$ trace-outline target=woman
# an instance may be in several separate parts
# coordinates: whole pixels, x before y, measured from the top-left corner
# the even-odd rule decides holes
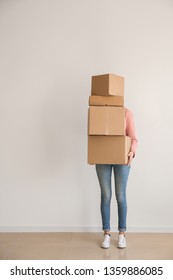
[[[101,192],[101,210],[102,224],[102,228],[104,232],[104,237],[103,241],[101,245],[102,248],[110,248],[110,206],[112,193],[111,186],[111,181],[112,169],[114,173],[115,183],[115,191],[118,209],[118,227],[119,233],[117,247],[120,248],[126,248],[126,242],[125,236],[126,226],[127,206],[126,197],[126,189],[128,177],[131,166],[132,159],[134,158],[136,152],[137,142],[137,137],[136,135],[134,121],[132,112],[129,109],[125,108],[125,135],[129,136],[132,139],[130,151],[128,155],[128,165],[114,164],[96,164],[96,170],[100,186]]]

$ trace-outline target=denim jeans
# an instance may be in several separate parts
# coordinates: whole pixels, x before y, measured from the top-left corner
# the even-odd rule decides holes
[[[101,192],[101,210],[102,224],[102,228],[105,232],[110,230],[110,206],[112,194],[111,180],[112,170],[114,171],[115,192],[118,209],[118,228],[119,232],[123,232],[126,231],[126,222],[127,210],[126,193],[126,189],[128,177],[130,169],[131,166],[127,165],[121,165],[117,164],[113,165],[109,164],[96,164],[96,170],[100,186]]]

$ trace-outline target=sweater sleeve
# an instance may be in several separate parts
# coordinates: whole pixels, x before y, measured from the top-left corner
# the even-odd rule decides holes
[[[138,141],[136,133],[134,121],[133,114],[130,110],[126,108],[125,113],[125,124],[126,122],[125,129],[125,134],[130,137],[132,141],[131,144],[131,150],[134,154],[135,156],[136,152]]]

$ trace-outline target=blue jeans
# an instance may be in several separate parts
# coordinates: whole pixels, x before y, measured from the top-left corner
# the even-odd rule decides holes
[[[131,166],[127,165],[121,165],[117,164],[113,165],[109,164],[96,164],[96,170],[101,190],[101,210],[102,224],[102,228],[105,232],[110,230],[110,206],[112,194],[111,180],[112,170],[113,168],[114,173],[115,189],[115,193],[117,202],[118,210],[118,228],[119,232],[123,232],[126,231],[126,222],[127,210],[126,193],[126,189],[128,177],[130,169]]]

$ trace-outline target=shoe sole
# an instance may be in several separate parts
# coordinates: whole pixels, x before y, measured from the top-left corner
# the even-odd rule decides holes
[[[101,246],[101,248],[106,249],[110,248],[110,246],[106,247],[107,246]]]
[[[117,248],[122,249],[126,248],[126,246],[118,246],[117,244]]]

